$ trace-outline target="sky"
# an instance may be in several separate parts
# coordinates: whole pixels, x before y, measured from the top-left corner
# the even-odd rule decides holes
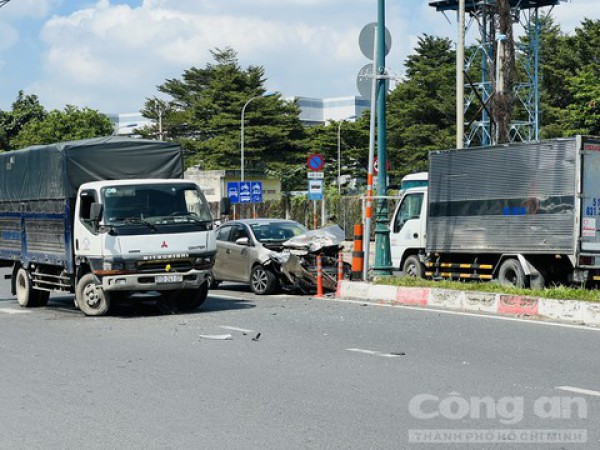
[[[281,92],[283,96],[330,97],[359,95],[356,88],[356,77],[360,69],[369,62],[359,49],[358,40],[361,29],[377,17],[377,0],[12,0],[0,9],[0,109],[9,110],[19,90],[38,95],[46,109],[62,109],[68,104],[96,109],[104,113],[132,113],[141,110],[146,98],[160,96],[156,87],[168,79],[180,78],[184,70],[212,62],[210,49],[229,47],[236,49],[241,66],[257,65],[265,67],[267,92]],[[454,15],[445,16],[430,6],[428,0],[386,0],[386,25],[392,35],[392,45],[385,64],[392,75],[402,77],[404,59],[412,52],[419,37],[425,34],[455,38],[456,24]],[[564,33],[572,33],[584,18],[600,19],[600,0],[570,0],[553,9],[552,14]],[[469,39],[475,38],[472,26]]]

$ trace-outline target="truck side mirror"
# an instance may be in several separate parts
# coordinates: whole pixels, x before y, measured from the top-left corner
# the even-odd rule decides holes
[[[221,216],[230,215],[231,209],[231,202],[230,198],[226,197],[222,197],[220,203],[220,214]]]
[[[91,204],[90,209],[90,220],[95,223],[97,223],[101,220],[103,213],[103,205],[100,203],[95,202]]]

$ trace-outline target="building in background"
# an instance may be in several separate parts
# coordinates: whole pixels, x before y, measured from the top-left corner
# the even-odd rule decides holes
[[[352,96],[328,98],[321,99],[297,96],[283,98],[288,101],[296,101],[300,108],[300,120],[305,126],[324,125],[332,121],[338,121],[347,119],[349,117],[360,117],[365,110],[369,109],[369,101],[359,96]],[[115,128],[115,134],[122,135],[130,135],[134,134],[134,129],[138,129],[152,126],[154,121],[144,117],[139,113],[123,113],[119,114],[106,114],[113,123]]]

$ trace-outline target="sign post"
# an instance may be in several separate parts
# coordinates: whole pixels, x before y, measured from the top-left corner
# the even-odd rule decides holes
[[[307,172],[308,184],[308,198],[313,201],[313,228],[318,229],[317,210],[317,201],[322,201],[321,223],[324,224],[325,217],[325,201],[323,191],[324,174],[323,170],[325,163],[325,158],[319,154],[311,154],[307,160],[307,168],[310,170]]]

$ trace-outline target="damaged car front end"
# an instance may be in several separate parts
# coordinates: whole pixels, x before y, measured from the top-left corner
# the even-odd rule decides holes
[[[337,286],[339,253],[343,250],[344,232],[339,226],[335,225],[315,230],[312,230],[283,242],[278,249],[270,254],[268,264],[278,277],[282,290],[297,291],[307,294],[315,293],[317,286],[317,257],[321,256],[322,279],[323,289],[327,291],[335,291]],[[350,271],[350,264],[343,262],[343,277],[348,278]]]

